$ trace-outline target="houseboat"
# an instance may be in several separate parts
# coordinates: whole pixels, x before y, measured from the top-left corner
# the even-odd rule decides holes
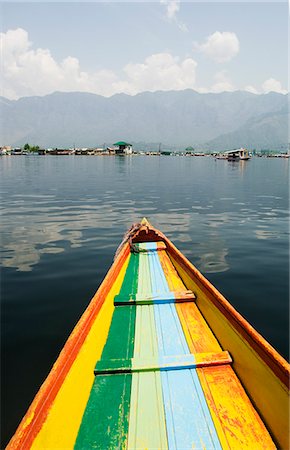
[[[225,156],[226,154],[227,156],[228,161],[235,161],[244,160],[248,160],[250,159],[250,155],[248,151],[244,148],[239,148],[241,149],[232,150],[224,152]]]

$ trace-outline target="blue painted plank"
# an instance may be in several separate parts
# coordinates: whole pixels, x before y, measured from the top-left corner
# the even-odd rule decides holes
[[[201,389],[197,375],[195,370],[186,369],[188,370],[171,371],[161,372],[163,396],[167,428],[168,447],[170,450],[177,449],[222,449],[217,434]]]
[[[169,449],[221,449],[218,437],[198,378],[195,370],[185,369],[187,370],[169,371],[162,371],[161,374],[163,398],[165,411],[168,445]],[[163,305],[154,305],[154,311],[157,334],[160,366],[163,359],[171,355],[182,355],[194,358],[190,353],[176,309],[174,304],[167,304]],[[163,286],[163,290],[167,289],[169,293],[169,288],[157,253],[149,256],[150,273],[151,275],[152,291],[158,291],[158,286]]]
[[[180,324],[176,309],[174,304],[168,304],[164,305],[154,305],[154,309],[157,333],[158,343],[159,357],[174,355],[186,355],[190,354],[190,353],[184,334]]]
[[[152,292],[156,293],[160,292],[164,293],[165,292],[170,292],[170,290],[162,267],[159,258],[157,251],[156,253],[148,254],[149,258],[150,273],[151,277],[152,288]]]

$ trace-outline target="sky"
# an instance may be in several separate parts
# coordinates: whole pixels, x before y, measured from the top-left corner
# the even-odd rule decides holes
[[[2,65],[0,73],[1,80],[1,95],[12,100],[27,96],[42,96],[57,91],[84,91],[106,96],[122,93],[133,95],[146,91],[193,89],[201,93],[245,90],[258,95],[272,91],[286,94],[288,89],[288,2],[248,2],[244,1],[204,2],[174,0],[115,2],[62,2],[52,1],[12,2],[7,0],[1,2],[1,41]]]

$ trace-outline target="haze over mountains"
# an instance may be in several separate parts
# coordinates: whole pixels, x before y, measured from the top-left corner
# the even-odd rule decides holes
[[[120,140],[125,140],[134,144],[135,148],[141,149],[145,144],[162,143],[162,148],[174,148],[183,149],[188,146],[208,150],[223,150],[240,147],[255,148],[286,149],[288,140],[288,96],[272,92],[267,94],[257,95],[243,91],[201,94],[189,89],[182,91],[170,91],[146,92],[131,96],[124,94],[117,94],[109,98],[93,94],[76,92],[68,93],[57,92],[43,97],[27,97],[14,101],[0,97],[2,120],[1,145],[23,146],[26,142],[43,147],[92,147],[111,144]]]

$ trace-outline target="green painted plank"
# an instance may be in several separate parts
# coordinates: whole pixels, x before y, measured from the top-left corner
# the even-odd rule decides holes
[[[127,449],[128,428],[130,405],[130,399],[132,374],[119,374],[117,375],[101,375],[96,377],[94,382],[89,400],[84,415],[74,448],[77,450],[92,449],[92,448],[101,450],[108,449]]]
[[[93,448],[101,450],[115,448],[121,449],[126,447],[128,432],[128,424],[130,405],[132,374],[127,374],[105,375],[100,375],[96,376],[82,420],[75,445],[75,449],[86,449]],[[107,340],[103,350],[101,360],[96,366],[97,370],[98,364],[102,364],[102,360],[115,359],[123,359],[125,364],[133,357],[135,328],[136,310],[136,306],[126,306],[122,308],[116,308],[113,314],[112,320]],[[122,295],[137,291],[139,258],[139,255],[131,255],[121,289]]]
[[[131,294],[135,294],[137,291],[138,283],[139,261],[139,254],[133,254],[133,252],[130,256],[130,259],[122,285],[119,295],[124,296],[122,297],[127,297]]]
[[[125,307],[115,309],[112,320],[107,341],[102,353],[101,360],[116,359],[123,359],[125,360],[133,356],[134,346],[135,325],[136,311],[136,306],[123,306]]]
[[[101,358],[106,360],[111,359],[123,359],[125,360],[133,356],[134,346],[135,326],[136,310],[135,306],[126,306],[122,308],[115,308],[113,315],[108,337],[107,341],[104,347]],[[135,295],[137,291],[138,281],[139,255],[135,255],[131,254],[129,262],[121,288],[120,293],[123,296],[131,292]]]

